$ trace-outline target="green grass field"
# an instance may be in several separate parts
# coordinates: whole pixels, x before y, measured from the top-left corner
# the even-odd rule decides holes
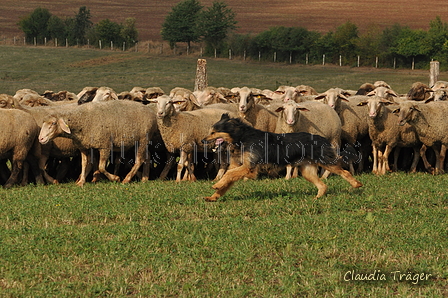
[[[207,203],[201,198],[212,193],[212,181],[202,180],[195,183],[177,183],[170,181],[135,182],[127,185],[102,181],[79,188],[72,183],[58,185],[17,187],[7,190],[0,189],[0,297],[444,297],[448,296],[448,175],[394,173],[379,177],[367,173],[357,177],[365,186],[354,190],[342,178],[332,176],[327,181],[329,194],[317,200],[313,199],[317,189],[303,179],[240,181],[217,203]],[[141,54],[74,49],[57,49],[0,47],[0,92],[12,94],[18,89],[29,88],[41,91],[48,89],[78,91],[85,86],[106,85],[120,91],[129,90],[134,86],[161,86],[166,92],[176,86],[193,87],[197,57],[158,57]],[[277,83],[310,84],[320,91],[333,86],[354,89],[365,81],[386,80],[397,92],[406,92],[413,81],[426,81],[427,74],[420,72],[276,64],[209,59],[209,85],[230,87],[246,85],[274,89]]]

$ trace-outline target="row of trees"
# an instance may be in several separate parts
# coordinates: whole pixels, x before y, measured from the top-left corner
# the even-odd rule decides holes
[[[254,59],[261,57],[271,60],[275,52],[277,61],[291,61],[303,63],[307,60],[315,63],[322,60],[324,54],[328,63],[338,63],[341,58],[344,65],[354,66],[358,64],[366,66],[374,66],[378,58],[384,67],[409,67],[413,62],[417,68],[428,68],[428,61],[435,60],[442,62],[448,62],[448,25],[437,17],[430,21],[429,30],[413,30],[408,27],[397,24],[383,29],[373,26],[367,31],[361,34],[357,26],[351,22],[346,22],[338,27],[333,31],[323,34],[298,27],[275,27],[255,35],[233,34],[226,39],[226,44],[220,50],[224,53],[229,49],[242,55],[243,52]],[[363,58],[359,62],[359,57]]]
[[[19,22],[19,26],[24,33],[27,42],[32,42],[43,43],[45,39],[50,40],[54,39],[63,40],[67,40],[68,45],[84,45],[89,42],[93,44],[100,40],[106,43],[112,42],[120,45],[124,42],[129,45],[134,45],[138,38],[138,32],[136,28],[136,22],[135,18],[127,18],[124,23],[119,24],[108,19],[101,20],[95,25],[91,20],[90,10],[86,6],[82,6],[74,17],[61,18],[50,13],[49,9],[41,8],[37,8],[29,15],[22,18]]]
[[[229,48],[233,54],[257,59],[283,61],[298,63],[320,63],[324,54],[328,63],[337,63],[341,62],[345,65],[373,66],[379,58],[382,67],[408,67],[413,63],[416,68],[426,68],[429,60],[439,60],[444,65],[448,65],[448,25],[438,17],[430,21],[428,30],[413,30],[406,26],[398,24],[382,29],[371,25],[367,32],[360,33],[357,25],[349,21],[324,34],[299,27],[274,27],[257,34],[237,34],[233,32],[237,27],[236,15],[224,2],[216,1],[207,9],[197,0],[184,0],[176,5],[166,17],[161,29],[161,37],[173,47],[179,42],[186,43],[189,48],[192,43],[205,43],[206,48],[205,55],[227,55]],[[128,47],[133,46],[139,37],[134,18],[128,18],[121,25],[106,18],[94,25],[91,21],[90,11],[84,5],[75,16],[63,19],[51,14],[47,9],[37,8],[29,15],[20,20],[19,25],[25,34],[27,41],[43,43],[45,38],[52,39],[67,40],[69,45],[98,44],[99,39],[106,45],[112,42],[118,46],[125,42]]]

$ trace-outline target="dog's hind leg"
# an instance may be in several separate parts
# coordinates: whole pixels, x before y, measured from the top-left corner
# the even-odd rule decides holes
[[[332,173],[339,175],[344,179],[349,182],[352,187],[357,188],[363,186],[363,184],[354,178],[350,173],[350,172],[345,170],[338,165],[330,164],[326,165],[320,165],[324,168]]]
[[[303,177],[308,181],[312,183],[318,188],[318,192],[315,198],[317,199],[318,198],[326,194],[327,188],[326,184],[322,182],[322,181],[318,176],[318,168],[316,164],[303,164],[305,165],[301,165],[299,169]]]

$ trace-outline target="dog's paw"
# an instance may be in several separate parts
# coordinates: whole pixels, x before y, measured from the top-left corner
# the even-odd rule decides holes
[[[204,200],[208,202],[216,202],[217,200],[217,198],[214,198],[213,196],[211,197],[204,197]]]

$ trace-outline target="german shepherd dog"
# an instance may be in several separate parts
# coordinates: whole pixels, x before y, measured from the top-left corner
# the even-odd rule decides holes
[[[239,118],[230,118],[228,114],[223,114],[220,120],[212,126],[210,135],[201,141],[205,144],[215,142],[216,147],[226,143],[232,150],[232,157],[229,169],[224,175],[213,187],[216,191],[211,197],[205,197],[205,201],[215,201],[226,193],[233,183],[243,178],[249,178],[253,179],[257,177],[258,167],[263,165],[284,166],[290,164],[298,166],[303,177],[318,188],[317,199],[326,193],[327,187],[318,176],[318,166],[341,176],[355,188],[361,187],[362,183],[358,181],[347,171],[341,168],[341,158],[328,140],[321,136],[303,132],[295,133],[277,134],[258,130],[245,123]]]

